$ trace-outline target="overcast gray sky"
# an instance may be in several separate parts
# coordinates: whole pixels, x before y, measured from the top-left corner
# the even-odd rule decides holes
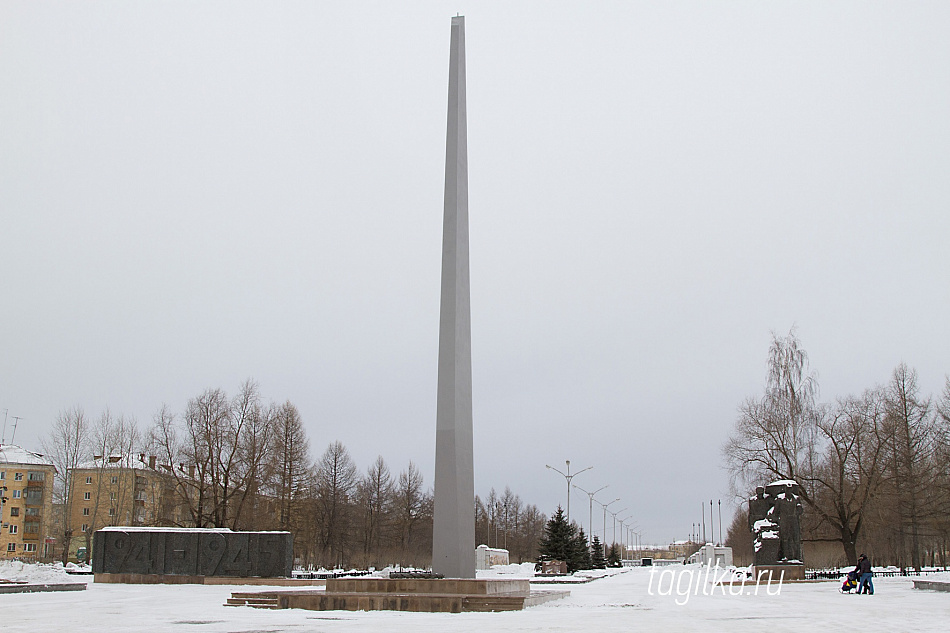
[[[16,442],[35,450],[58,411],[77,404],[95,416],[105,407],[148,424],[162,402],[180,412],[189,398],[212,386],[232,392],[252,376],[267,399],[293,401],[303,413],[315,455],[339,438],[363,468],[379,453],[397,470],[416,460],[431,486],[434,449],[442,201],[450,16],[466,15],[476,489],[506,486],[549,513],[565,499],[564,481],[543,465],[596,466],[575,481],[620,497],[651,542],[687,537],[703,500],[730,498],[719,452],[743,398],[761,394],[771,330],[784,334],[796,323],[827,401],[883,382],[902,360],[918,370],[923,391],[938,393],[950,368],[950,213],[950,2],[896,2],[12,2],[0,1],[0,409],[22,418]]]

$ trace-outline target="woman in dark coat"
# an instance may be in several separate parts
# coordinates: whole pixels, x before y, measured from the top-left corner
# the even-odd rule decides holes
[[[862,593],[873,595],[874,591],[872,577],[871,563],[868,557],[862,553],[859,558],[854,572],[859,578],[858,594]]]

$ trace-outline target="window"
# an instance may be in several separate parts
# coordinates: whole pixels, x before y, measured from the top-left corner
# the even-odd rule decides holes
[[[14,524],[10,524],[9,527],[9,533],[12,534],[17,534],[18,530],[18,526]]]
[[[111,501],[115,501],[116,499],[116,493],[114,492],[110,492],[110,499]]]
[[[24,525],[24,534],[39,534],[39,523],[35,522],[25,522]]]
[[[14,480],[17,481],[22,481],[23,479],[23,473],[17,472],[16,474],[15,472]]]
[[[41,504],[43,497],[43,489],[39,487],[34,486],[27,488],[25,496],[27,504]]]
[[[11,507],[10,512],[10,516],[13,517],[19,516],[19,508],[17,507]]]
[[[117,484],[118,482],[118,477],[116,476],[112,476],[111,479],[111,483],[113,484]]]
[[[84,500],[91,500],[91,493],[89,492],[85,492],[84,495]]]
[[[85,479],[85,483],[88,484],[92,484],[92,478],[91,476],[87,476]]]
[[[7,551],[10,552],[15,552],[16,550],[16,544],[12,542],[11,542],[7,544]]]
[[[114,508],[110,508],[109,511],[109,515],[111,516],[115,516],[116,514],[116,509]]]
[[[81,531],[83,532],[87,532],[89,528],[88,524],[84,523],[83,525],[82,523]]]
[[[45,480],[45,474],[41,471],[30,471],[28,474],[28,481],[39,481],[41,482]]]
[[[40,509],[35,507],[27,507],[25,512],[26,516],[33,516],[37,517],[40,516]]]
[[[27,552],[36,552],[36,544],[34,543],[26,543],[28,544],[24,544],[24,551]]]
[[[83,508],[82,514],[84,515],[82,516],[89,516],[90,514],[90,509],[88,508]]]
[[[0,480],[4,480],[5,478],[5,471],[0,471]]]
[[[13,490],[12,493],[12,498],[17,499],[21,497],[21,491],[19,490]]]

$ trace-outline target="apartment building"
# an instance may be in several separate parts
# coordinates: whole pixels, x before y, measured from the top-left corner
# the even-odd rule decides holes
[[[16,559],[28,561],[35,561],[49,558],[53,541],[53,487],[56,470],[51,461],[42,455],[11,444],[0,445],[0,559]]]
[[[81,464],[70,470],[67,479],[69,501],[66,513],[73,536],[70,543],[70,558],[75,558],[84,547],[83,558],[87,558],[91,551],[91,535],[104,526],[162,526],[181,525],[182,509],[175,492],[175,480],[166,467],[157,463],[156,456],[130,455],[95,456],[92,461]]]

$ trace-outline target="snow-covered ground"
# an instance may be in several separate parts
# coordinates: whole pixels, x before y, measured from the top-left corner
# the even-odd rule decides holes
[[[875,578],[875,596],[840,595],[838,581],[784,585],[779,595],[721,595],[693,595],[681,606],[682,596],[656,594],[660,569],[653,578],[653,595],[650,595],[650,568],[634,568],[617,575],[570,587],[572,597],[518,612],[498,613],[427,614],[381,612],[315,612],[299,610],[270,611],[222,606],[232,591],[245,589],[239,586],[123,585],[90,583],[87,592],[0,595],[0,626],[5,633],[30,632],[112,633],[126,631],[220,633],[336,632],[421,633],[450,631],[471,632],[591,631],[598,633],[638,631],[721,631],[730,633],[829,630],[946,632],[950,614],[950,593],[913,590],[910,578]]]

